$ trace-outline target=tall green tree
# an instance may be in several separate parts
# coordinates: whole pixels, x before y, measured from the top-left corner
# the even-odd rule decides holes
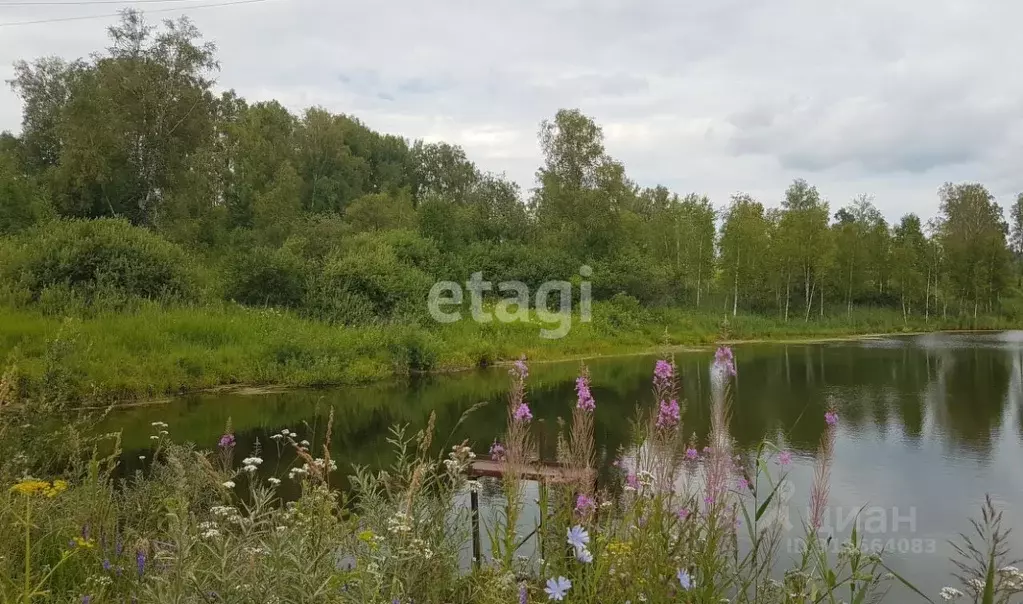
[[[1023,286],[1023,193],[1020,193],[1011,207],[1010,212],[1010,246],[1016,262],[1017,270],[1018,285]]]
[[[766,286],[767,261],[770,253],[770,225],[766,217],[763,205],[744,193],[732,196],[730,207],[725,211],[719,246],[723,285],[731,285],[732,297],[732,315],[737,315],[741,299],[747,308],[752,308],[761,302]]]
[[[993,197],[982,184],[974,183],[953,184],[947,182],[939,191],[941,203],[942,223],[941,240],[947,260],[947,269],[964,311],[972,305],[972,315],[976,317],[982,305],[988,309],[994,308],[1008,280],[1010,261],[1010,253],[1006,244],[1007,225],[1003,221],[1001,208],[996,204]]]

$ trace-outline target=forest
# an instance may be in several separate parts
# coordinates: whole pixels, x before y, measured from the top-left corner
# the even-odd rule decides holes
[[[480,170],[460,147],[378,133],[355,117],[313,106],[296,115],[276,101],[248,102],[217,82],[216,48],[185,18],[153,26],[128,10],[109,31],[110,47],[85,59],[40,58],[17,63],[11,85],[24,103],[21,132],[0,134],[0,308],[0,352],[33,357],[31,338],[51,338],[60,317],[125,317],[148,310],[226,313],[240,305],[330,327],[422,326],[431,329],[424,301],[436,280],[464,281],[479,270],[488,281],[517,280],[533,286],[550,279],[572,279],[583,264],[593,267],[592,286],[597,321],[628,315],[660,334],[690,317],[713,317],[714,324],[762,319],[775,325],[816,324],[873,316],[926,328],[1004,326],[1023,321],[1023,193],[1004,210],[981,183],[944,183],[938,190],[940,213],[930,218],[908,214],[890,225],[866,194],[844,203],[829,201],[811,184],[798,178],[774,201],[738,193],[728,201],[636,184],[605,148],[601,126],[576,109],[560,109],[537,129],[542,158],[533,188],[525,191],[503,176]],[[38,319],[41,336],[24,326]]]

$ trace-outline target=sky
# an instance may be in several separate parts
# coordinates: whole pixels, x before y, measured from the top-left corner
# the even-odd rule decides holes
[[[911,211],[926,220],[938,212],[937,190],[945,181],[983,182],[1005,209],[1023,188],[1023,55],[1018,50],[1017,24],[1023,20],[1023,3],[1006,0],[861,0],[843,2],[814,0],[375,0],[274,0],[201,9],[187,8],[226,0],[175,1],[132,5],[138,8],[171,10],[146,13],[151,21],[186,14],[219,49],[219,87],[232,88],[251,101],[276,99],[297,113],[312,104],[355,116],[377,131],[457,144],[484,170],[505,174],[529,192],[541,159],[536,132],[560,108],[578,108],[603,127],[607,152],[624,163],[629,177],[642,186],[662,184],[679,193],[698,192],[722,207],[737,192],[746,192],[769,206],[777,206],[791,180],[801,177],[816,186],[834,210],[867,193],[890,222]],[[13,61],[51,55],[75,59],[106,47],[105,27],[117,19],[107,18],[0,27],[0,79],[10,79]],[[13,0],[0,0],[0,23],[115,13],[114,4],[12,6]],[[20,99],[7,87],[0,91],[0,130],[20,128]]]

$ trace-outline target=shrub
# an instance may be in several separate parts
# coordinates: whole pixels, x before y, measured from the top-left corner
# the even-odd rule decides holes
[[[235,256],[229,263],[227,283],[227,297],[246,305],[298,308],[305,298],[307,291],[309,268],[308,263],[288,249],[277,249],[265,247],[257,247]]]
[[[153,233],[118,219],[53,221],[30,230],[12,240],[0,254],[0,274],[7,285],[26,291],[33,301],[39,301],[50,288],[64,288],[90,305],[107,295],[164,302],[193,300],[199,296],[199,276],[187,254],[179,247]]]

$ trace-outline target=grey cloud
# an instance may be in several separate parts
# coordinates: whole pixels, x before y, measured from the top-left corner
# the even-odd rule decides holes
[[[807,0],[682,2],[672,0],[525,0],[342,3],[329,0],[282,0],[271,2],[188,12],[202,31],[218,44],[222,67],[218,82],[253,100],[279,99],[295,112],[313,104],[357,116],[371,127],[412,138],[440,138],[463,145],[484,170],[505,171],[528,190],[541,157],[535,138],[538,123],[562,107],[577,107],[607,126],[607,148],[643,186],[661,182],[684,191],[708,192],[721,205],[737,190],[746,190],[773,204],[792,177],[808,175],[826,196],[842,199],[852,192],[872,192],[889,218],[910,209],[928,217],[936,210],[935,190],[944,180],[970,177],[993,183],[1002,196],[1023,188],[1022,78],[1023,58],[1016,50],[1016,25],[1023,16],[1023,4],[951,0],[864,0],[840,4]],[[46,54],[78,57],[105,46],[104,30],[110,19],[0,29],[0,65]],[[0,129],[18,129],[19,100],[4,89],[0,93]],[[33,8],[31,15],[0,8],[0,22],[69,14],[73,10]]]

